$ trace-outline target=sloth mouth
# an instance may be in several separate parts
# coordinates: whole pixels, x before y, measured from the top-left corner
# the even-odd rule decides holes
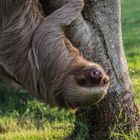
[[[80,92],[78,96],[79,98],[77,100],[73,102],[73,100],[69,102],[72,102],[70,103],[72,106],[72,108],[86,107],[92,105],[94,105],[98,103],[103,99],[107,92],[106,92],[103,90],[99,92],[100,91],[96,92],[95,91],[95,89],[93,89],[94,93],[93,91],[92,93],[92,89],[88,90],[85,89],[85,91],[86,92]],[[82,89],[83,91],[84,91],[84,89]]]

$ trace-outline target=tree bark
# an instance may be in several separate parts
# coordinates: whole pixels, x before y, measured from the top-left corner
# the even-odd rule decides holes
[[[134,102],[133,96],[133,92],[131,88],[131,84],[129,76],[127,64],[125,56],[124,51],[122,40],[121,21],[121,17],[120,0],[85,0],[85,5],[81,16],[77,20],[73,22],[71,26],[67,28],[66,33],[67,37],[71,40],[75,47],[79,48],[80,50],[87,59],[92,61],[98,63],[103,66],[107,73],[109,74],[111,83],[108,91],[108,95],[99,103],[97,105],[91,106],[84,108],[79,109],[76,113],[75,129],[73,133],[73,139],[83,134],[84,139],[98,139],[104,140],[110,137],[110,130],[117,132],[128,132],[136,126],[139,121],[139,117],[137,108]],[[53,11],[62,5],[66,0],[53,0],[55,1],[47,0],[45,1],[41,0],[46,10],[46,15],[50,14]]]

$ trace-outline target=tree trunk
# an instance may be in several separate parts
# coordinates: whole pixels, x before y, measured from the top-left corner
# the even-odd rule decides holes
[[[133,99],[133,93],[131,87],[129,75],[123,46],[122,41],[121,25],[120,4],[120,0],[85,0],[85,6],[83,10],[82,15],[67,29],[66,34],[71,41],[76,47],[80,49],[84,56],[88,59],[98,63],[103,66],[107,73],[109,74],[111,83],[110,82],[110,87],[108,91],[108,95],[99,103],[97,105],[91,106],[84,108],[79,109],[76,113],[75,129],[73,135],[74,138],[82,134],[85,139],[98,139],[104,140],[110,137],[110,130],[117,132],[129,132],[133,128],[134,128],[139,121],[139,117],[137,109]],[[51,1],[48,0],[42,5],[47,6],[46,14],[49,14],[57,8],[63,4],[64,0],[57,0]]]

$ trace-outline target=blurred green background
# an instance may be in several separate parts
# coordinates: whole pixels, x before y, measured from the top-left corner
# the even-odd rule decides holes
[[[5,85],[1,85],[0,88],[0,140],[56,140],[63,139],[72,131],[73,127],[74,117],[73,112],[69,112],[65,110],[58,110],[57,108],[51,109],[43,104],[38,102],[30,97],[26,92],[20,93],[16,93],[11,91],[11,89],[6,87]],[[131,78],[134,92],[135,96],[135,101],[140,109],[140,0],[121,0],[122,4],[122,21],[123,39],[125,50],[126,56],[128,61],[128,65]],[[139,138],[133,134],[131,135],[124,135],[123,138],[127,140],[138,140]],[[116,135],[118,134],[113,134]]]

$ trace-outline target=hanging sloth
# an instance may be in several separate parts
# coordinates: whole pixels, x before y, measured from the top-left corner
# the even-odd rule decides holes
[[[83,58],[78,49],[74,47],[71,43],[66,37],[64,31],[67,26],[79,16],[83,7],[83,0],[69,0],[61,7],[46,17],[44,13],[39,0],[1,0],[0,3],[0,66],[5,75],[5,77],[9,77],[19,83],[23,87],[27,89],[32,96],[50,105],[68,108],[75,108],[89,105],[94,104],[98,102],[103,98],[107,91],[109,83],[109,78],[101,66],[95,63],[88,61],[84,58]]]

